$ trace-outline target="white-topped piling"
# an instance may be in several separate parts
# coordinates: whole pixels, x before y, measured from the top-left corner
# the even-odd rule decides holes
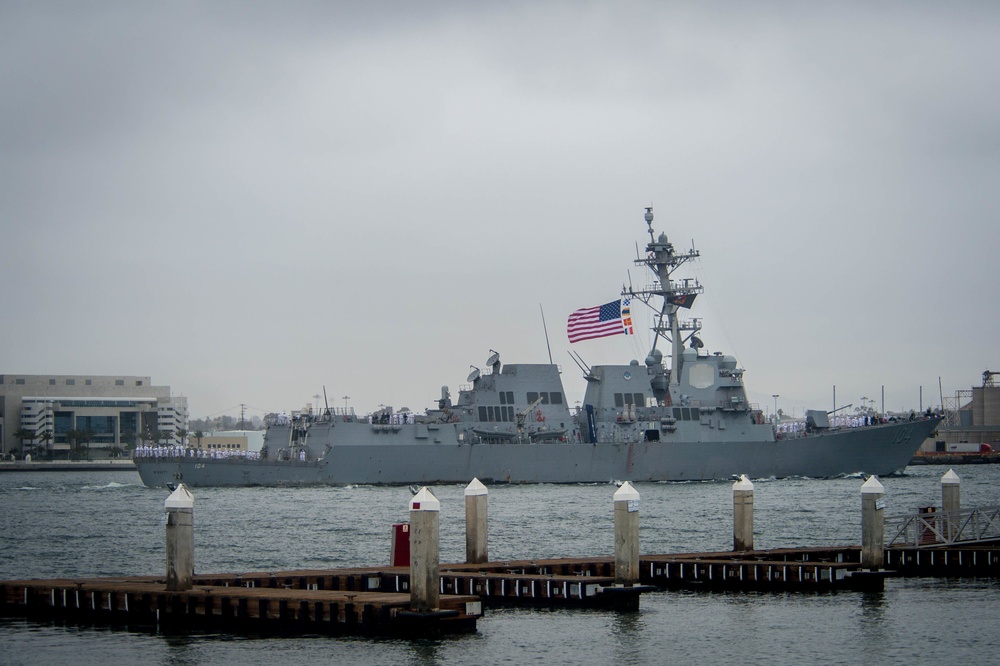
[[[409,505],[410,527],[410,577],[411,609],[418,611],[431,611],[439,608],[440,598],[439,526],[440,502],[427,487],[423,487],[411,500]]]
[[[947,515],[944,517],[951,540],[957,536],[959,518],[957,515],[961,508],[960,495],[960,489],[961,481],[959,476],[950,468],[940,479],[942,490],[942,512]]]
[[[862,527],[861,566],[866,569],[877,570],[882,569],[884,562],[884,510],[885,506],[884,487],[878,480],[876,476],[872,476],[861,486],[862,502]]]
[[[615,583],[629,585],[639,583],[639,494],[627,481],[614,493],[615,556]]]
[[[484,563],[488,561],[488,489],[475,477],[465,489],[466,543],[466,563]]]
[[[733,529],[734,551],[752,551],[754,547],[754,485],[746,475],[742,475],[732,486],[734,525]]]
[[[193,496],[184,484],[180,484],[167,499],[164,505],[166,513],[166,585],[168,591],[183,591],[192,589],[194,571]]]
[[[950,468],[940,479],[942,487],[942,510],[946,512],[955,511],[959,511],[961,507],[960,498],[960,489],[961,481],[959,476]]]

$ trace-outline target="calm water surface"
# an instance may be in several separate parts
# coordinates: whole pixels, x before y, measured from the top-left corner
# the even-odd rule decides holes
[[[635,664],[740,662],[752,664],[997,663],[1000,647],[996,626],[1000,608],[1000,582],[991,579],[888,580],[884,593],[789,594],[662,592],[643,595],[640,612],[489,609],[473,635],[423,641],[316,637],[282,638],[203,634],[180,636],[106,629],[52,626],[15,619],[0,619],[0,664],[208,664],[326,664],[344,662],[370,664]],[[77,473],[0,473],[0,578],[163,574],[164,490],[144,488],[134,472]],[[269,489],[195,489],[196,569],[199,573],[260,571],[383,564],[389,558],[390,524],[406,520],[410,492],[407,488],[358,486],[349,488]],[[493,560],[613,554],[613,484],[560,486],[498,486],[490,488],[490,555]],[[755,480],[755,540],[758,548],[860,543],[860,477],[829,480]],[[731,482],[640,484],[642,553],[726,550],[732,546]],[[941,467],[910,467],[906,475],[884,479],[889,516],[940,503]],[[433,488],[441,503],[441,558],[444,563],[464,560],[464,487],[459,485]],[[1000,505],[1000,466],[959,466],[963,506]]]

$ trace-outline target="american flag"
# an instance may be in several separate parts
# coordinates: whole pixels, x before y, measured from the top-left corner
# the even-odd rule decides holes
[[[577,310],[570,315],[568,319],[567,331],[570,343],[596,338],[620,334],[633,334],[632,322],[630,312],[630,299],[621,299],[601,305]]]

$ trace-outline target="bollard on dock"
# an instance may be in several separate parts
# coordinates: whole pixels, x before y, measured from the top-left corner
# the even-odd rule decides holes
[[[885,506],[884,487],[873,474],[862,486],[862,538],[861,561],[862,568],[873,570],[881,570],[884,563],[884,510]]]
[[[194,573],[193,496],[184,484],[179,484],[175,491],[165,501],[165,510],[167,514],[166,531],[166,587],[168,591],[185,591],[191,589]]]
[[[488,489],[475,477],[465,489],[466,535],[466,563],[484,563],[489,561],[488,556]]]
[[[754,485],[745,474],[738,479],[732,486],[734,519],[734,551],[738,552],[754,550],[754,539],[753,535],[754,523]]]
[[[423,487],[410,501],[410,586],[412,610],[420,612],[434,611],[440,607],[439,523],[440,502],[427,487]]]

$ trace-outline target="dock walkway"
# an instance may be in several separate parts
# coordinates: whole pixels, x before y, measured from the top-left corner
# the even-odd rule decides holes
[[[165,630],[221,629],[234,632],[303,634],[419,635],[423,636],[474,631],[485,606],[508,605],[583,608],[619,608],[623,594],[637,600],[639,594],[653,590],[687,589],[825,592],[881,588],[884,576],[1000,577],[1000,545],[984,544],[973,547],[912,548],[894,547],[885,550],[886,569],[868,572],[861,567],[861,552],[858,546],[778,549],[755,551],[646,555],[640,557],[640,583],[634,586],[615,585],[613,557],[541,559],[467,564],[442,564],[440,574],[440,610],[429,613],[410,612],[410,567],[375,567],[195,575],[190,591],[167,592],[165,576],[141,576],[87,579],[19,580],[0,581],[0,613],[46,621],[62,621]]]

